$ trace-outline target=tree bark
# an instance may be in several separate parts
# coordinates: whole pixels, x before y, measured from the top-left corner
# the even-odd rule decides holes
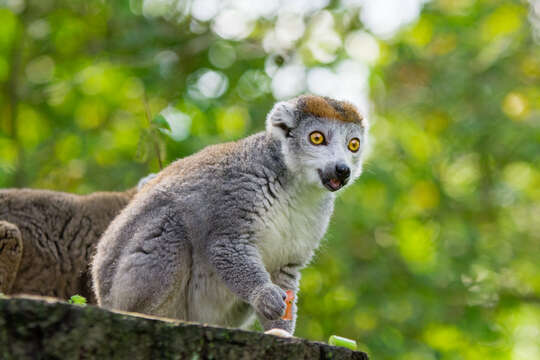
[[[198,324],[124,313],[116,313],[92,306],[82,307],[65,303],[52,298],[34,297],[5,297],[0,298],[0,359],[7,359],[140,359],[225,359],[330,359],[334,360],[345,359],[369,360],[364,352],[354,352],[347,349],[297,338],[281,338],[260,333],[214,327]]]

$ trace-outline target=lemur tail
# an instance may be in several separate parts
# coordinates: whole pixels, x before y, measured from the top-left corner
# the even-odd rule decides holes
[[[0,221],[0,292],[6,294],[10,293],[12,287],[15,280],[22,257],[23,251],[23,243],[21,234],[19,228],[14,224],[4,221]]]

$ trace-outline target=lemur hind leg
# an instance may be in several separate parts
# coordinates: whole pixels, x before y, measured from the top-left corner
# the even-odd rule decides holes
[[[4,221],[0,221],[0,293],[8,294],[13,286],[22,257],[23,253],[23,244],[21,234],[19,228],[14,224]]]

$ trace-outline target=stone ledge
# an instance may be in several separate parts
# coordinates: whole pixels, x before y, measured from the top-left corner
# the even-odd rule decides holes
[[[49,298],[26,296],[28,297],[1,297],[0,302],[0,359],[113,359],[219,359],[348,359],[369,360],[365,353],[296,338],[281,338],[261,333],[215,327],[198,324],[124,313],[116,313],[93,306],[80,307]]]

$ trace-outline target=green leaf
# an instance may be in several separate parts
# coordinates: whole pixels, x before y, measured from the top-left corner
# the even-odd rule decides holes
[[[169,123],[167,121],[163,115],[159,114],[157,115],[156,115],[152,121],[152,124],[156,125],[159,128],[171,130]]]
[[[87,301],[85,297],[78,295],[73,295],[68,301],[68,303],[81,306],[85,306],[87,305]]]

